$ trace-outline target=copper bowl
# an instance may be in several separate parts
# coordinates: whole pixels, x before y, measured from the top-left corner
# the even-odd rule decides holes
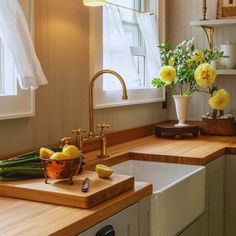
[[[41,158],[42,167],[44,172],[45,178],[45,183],[48,183],[48,178],[57,179],[67,179],[69,180],[69,184],[73,184],[73,180],[72,182],[73,176],[74,176],[82,171],[82,166],[84,157],[78,157],[78,158],[63,160],[53,160]]]

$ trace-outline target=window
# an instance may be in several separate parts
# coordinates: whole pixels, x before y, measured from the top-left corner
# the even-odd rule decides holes
[[[17,75],[12,58],[12,57],[8,49],[4,47],[0,39],[0,96],[6,96],[17,95]]]
[[[33,116],[35,112],[34,111],[34,91],[27,90],[23,90],[19,87],[18,80],[19,76],[13,62],[12,56],[8,48],[4,46],[0,38],[0,120],[25,117]],[[29,0],[24,0],[25,6],[29,14],[28,17],[29,25],[32,25],[33,1]]]
[[[144,45],[141,34],[136,17],[136,12],[122,8],[118,8],[121,16],[122,24],[129,47],[129,49],[126,48],[125,51],[130,50],[135,64],[135,68],[138,73],[138,77],[133,76],[132,80],[127,81],[127,88],[136,88],[145,87],[145,50]],[[117,65],[121,63],[119,60],[123,60],[124,56],[121,53],[121,48],[123,48],[123,45],[114,45],[117,44],[113,41],[120,40],[119,36],[111,38],[110,34],[115,34],[115,26],[116,22],[114,22],[114,27],[110,25],[110,22],[115,19],[110,19],[109,13],[104,9],[103,18],[103,38],[104,36],[103,45],[104,48],[108,47],[109,52],[107,54],[104,50],[103,65],[104,68],[114,67],[115,69],[115,64]],[[141,10],[143,0],[129,0],[125,1],[119,0],[112,0],[109,2],[129,8]],[[106,75],[104,76],[103,89],[106,90],[117,90],[117,86],[119,89],[119,83],[115,80],[110,78],[110,75]],[[132,62],[126,60],[124,67]],[[111,65],[111,57],[114,61],[114,65]],[[112,40],[112,42],[105,41],[108,36],[108,40]],[[127,72],[123,74],[124,78],[128,73]],[[126,70],[129,68],[124,68],[120,70]],[[130,70],[129,76],[133,73]],[[115,55],[117,55],[117,60],[115,59]],[[120,67],[117,72],[124,72],[119,71]],[[114,50],[116,48],[119,50]],[[116,43],[119,44],[119,42]],[[113,54],[113,56],[110,55]]]
[[[146,73],[146,51],[144,45],[143,39],[141,33],[136,17],[136,12],[132,11],[126,9],[120,8],[120,11],[123,25],[130,48],[135,64],[136,69],[138,73],[139,78],[139,82],[136,86],[136,88],[143,87],[150,87],[150,84],[147,84],[145,79]],[[109,2],[116,4],[124,6],[130,8],[140,10],[145,9],[145,1],[141,0],[129,0],[125,1],[121,0],[112,0]]]
[[[129,100],[127,101],[122,101],[121,96],[121,87],[119,81],[115,79],[112,75],[107,74],[103,76],[102,83],[98,82],[96,86],[95,97],[95,108],[101,108],[128,105],[134,104],[156,102],[165,100],[165,93],[164,89],[160,89],[152,88],[151,81],[154,76],[150,76],[149,63],[150,59],[146,45],[145,37],[142,37],[142,33],[136,16],[136,12],[127,9],[121,8],[112,14],[107,9],[109,8],[109,4],[103,8],[103,11],[99,17],[98,10],[90,19],[90,25],[92,30],[90,30],[91,41],[91,55],[93,59],[91,63],[93,72],[91,74],[101,69],[111,69],[116,71],[122,75],[126,82],[128,90]],[[110,0],[111,3],[129,8],[155,13],[157,8],[156,4],[157,0]],[[101,48],[94,47],[95,42],[102,45]],[[120,16],[116,18],[116,14]],[[98,22],[102,20],[102,24]],[[156,77],[158,74],[154,73]]]

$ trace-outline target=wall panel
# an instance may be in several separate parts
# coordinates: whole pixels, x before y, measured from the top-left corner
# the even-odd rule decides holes
[[[194,28],[189,25],[191,20],[201,19],[202,16],[201,11],[201,5],[202,1],[196,0],[168,0],[168,40],[174,45],[187,39],[194,37],[197,45],[201,48],[206,48],[207,44],[205,35],[200,28]],[[211,109],[208,105],[208,96],[202,93],[198,93],[193,95],[190,106],[189,117],[191,119],[200,119],[202,115],[207,113]],[[233,89],[236,89],[236,76],[219,76],[217,79],[217,85],[228,90],[231,96],[231,101],[230,105],[225,111],[232,113],[236,116],[236,94]],[[225,43],[229,41],[236,44],[236,26],[230,26],[232,27],[217,28],[214,39],[216,46]],[[208,18],[211,19],[214,17],[216,9],[215,4],[217,0],[208,1]],[[169,118],[172,119],[176,118],[174,105],[172,99],[168,99],[170,100],[169,109]]]
[[[88,128],[88,94],[89,72],[89,13],[88,8],[84,7],[81,0],[35,0],[35,40],[36,50],[42,65],[44,71],[49,81],[49,85],[39,88],[36,92],[36,116],[32,118],[10,120],[0,121],[0,155],[33,149],[41,146],[56,143],[59,138],[66,135],[70,135],[73,128],[83,127]],[[105,109],[95,111],[95,118],[96,122],[106,122],[112,125],[111,131],[115,131],[127,129],[153,123],[167,119],[167,110],[162,110],[160,103],[139,105]],[[27,0],[20,0],[27,14],[28,8]]]

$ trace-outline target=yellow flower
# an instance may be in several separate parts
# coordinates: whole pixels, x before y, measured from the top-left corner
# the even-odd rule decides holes
[[[173,57],[171,57],[168,62],[170,66],[174,67],[175,65],[175,58]]]
[[[165,82],[166,85],[170,85],[171,83],[175,81],[176,77],[176,69],[174,67],[170,66],[163,66],[160,71],[160,77],[163,82]]]
[[[197,85],[203,88],[206,88],[212,86],[213,82],[214,83],[217,73],[215,68],[211,65],[207,63],[205,63],[198,66],[195,72],[195,78]]]
[[[190,58],[186,60],[186,63],[189,65],[191,65],[193,61],[192,58]]]
[[[212,109],[218,110],[222,110],[228,105],[230,98],[230,97],[227,91],[223,89],[219,89],[221,90],[218,90],[214,92],[212,98],[211,96],[208,102]]]
[[[204,52],[200,50],[196,49],[193,53],[192,60],[198,62],[203,62],[205,58]]]

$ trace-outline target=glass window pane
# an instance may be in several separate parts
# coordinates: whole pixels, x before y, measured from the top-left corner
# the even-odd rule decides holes
[[[140,10],[141,2],[141,0],[112,0],[108,2],[110,2],[116,4],[133,9],[135,9]],[[126,21],[136,23],[135,12],[133,11],[121,8],[120,7],[121,16],[123,21]]]
[[[136,67],[139,77],[142,82],[141,86],[145,86],[145,57],[143,56],[133,56],[135,63]]]
[[[132,46],[136,47],[140,46],[140,41],[139,39],[140,35],[140,31],[138,26],[136,25],[128,24],[124,24],[124,29],[126,33],[126,36],[130,46]]]
[[[6,48],[4,48],[0,40],[0,96],[4,96],[17,95],[17,76],[14,64],[10,51]]]

